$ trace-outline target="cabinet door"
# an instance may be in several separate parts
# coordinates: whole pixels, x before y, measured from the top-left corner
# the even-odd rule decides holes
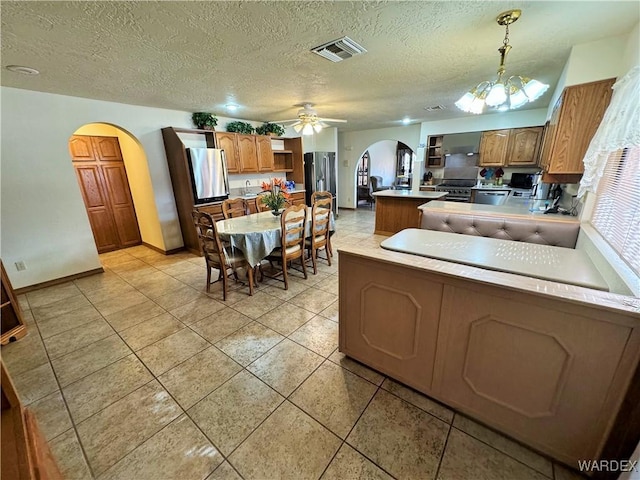
[[[72,158],[74,162],[79,161],[95,161],[94,151],[90,136],[80,136],[74,135],[69,142],[69,151]]]
[[[292,194],[291,195],[291,201],[292,205],[296,205],[305,204],[305,194],[301,192],[296,192]]]
[[[123,160],[120,147],[119,142],[117,137],[91,137],[95,154],[97,160],[104,161],[121,161]]]
[[[259,135],[260,136],[255,136],[255,138],[257,153],[258,168],[260,172],[272,172],[274,169],[274,157],[271,144],[271,139],[269,136],[265,136]]]
[[[258,172],[258,162],[255,135],[249,135],[237,134],[237,140],[240,163],[240,170],[242,173],[249,172]]]
[[[482,134],[479,154],[480,160],[479,165],[484,166],[504,166],[508,147],[510,130],[506,129],[504,130],[486,131]]]
[[[224,150],[228,173],[240,173],[240,167],[236,134],[227,132],[216,132],[215,134],[217,147]]]
[[[543,127],[530,127],[528,128],[511,129],[509,137],[509,145],[505,165],[510,166],[537,166],[543,131]]]

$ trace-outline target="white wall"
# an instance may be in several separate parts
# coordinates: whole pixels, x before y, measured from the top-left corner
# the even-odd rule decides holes
[[[369,174],[383,177],[383,185],[392,185],[395,180],[396,174],[396,154],[398,142],[390,140],[386,140],[375,143],[368,147],[369,155]]]
[[[144,241],[165,251],[182,247],[183,243],[160,129],[167,126],[193,128],[190,112],[144,107],[1,87],[2,142],[1,215],[2,223],[0,253],[14,287],[19,288],[99,268],[100,264],[87,216],[77,183],[68,150],[68,138],[81,126],[92,123],[104,123],[114,125],[127,131],[138,140],[147,160],[158,224],[142,231]],[[25,261],[27,269],[18,273],[14,267],[15,261]],[[219,116],[220,131],[233,118]],[[256,126],[260,122],[249,122]]]

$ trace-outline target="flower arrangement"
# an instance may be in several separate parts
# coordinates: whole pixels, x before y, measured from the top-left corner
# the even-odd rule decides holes
[[[290,195],[287,191],[287,187],[284,180],[277,178],[273,178],[270,185],[263,181],[261,187],[264,192],[268,192],[267,194],[261,195],[261,202],[269,207],[272,211],[277,212],[283,208]]]

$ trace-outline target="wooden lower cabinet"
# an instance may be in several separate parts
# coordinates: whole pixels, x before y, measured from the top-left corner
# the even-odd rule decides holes
[[[305,192],[293,192],[290,197],[290,201],[292,205],[296,205],[305,204],[306,200],[305,199]]]
[[[340,351],[532,447],[574,467],[579,459],[598,459],[622,402],[637,401],[624,398],[640,357],[640,322],[637,314],[612,312],[544,296],[444,275],[437,272],[341,250],[339,272],[339,346]]]

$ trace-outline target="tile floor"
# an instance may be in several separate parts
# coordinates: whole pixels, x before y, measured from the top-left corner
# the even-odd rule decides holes
[[[292,280],[289,291],[273,279],[260,285],[252,298],[241,285],[223,303],[219,285],[208,295],[204,293],[204,260],[186,253],[164,256],[142,246],[100,255],[106,272],[19,296],[29,327],[28,337],[2,348],[2,355],[24,403],[33,409],[64,475],[68,479],[302,479],[396,478],[401,479],[571,479],[579,476],[516,443],[338,353],[338,297],[337,254],[333,267],[322,263],[318,274]],[[333,247],[355,242],[377,245],[381,238],[373,235],[374,212],[368,209],[340,211]]]

